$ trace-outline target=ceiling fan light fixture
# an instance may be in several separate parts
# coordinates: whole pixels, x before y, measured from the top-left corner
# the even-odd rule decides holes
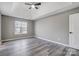
[[[25,3],[25,5],[30,5],[29,9],[33,9],[31,8],[35,9],[33,8],[38,9],[40,8],[38,7],[42,4],[39,2],[31,2],[29,3]]]
[[[32,8],[35,8],[35,5],[31,5]]]

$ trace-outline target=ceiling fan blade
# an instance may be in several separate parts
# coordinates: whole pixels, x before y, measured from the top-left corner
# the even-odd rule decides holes
[[[25,3],[25,5],[31,5],[33,4]]]
[[[31,9],[31,8],[32,7],[28,8]]]
[[[34,7],[37,9],[38,9],[38,7]]]
[[[36,5],[41,5],[41,3],[35,3],[37,4],[33,4]]]

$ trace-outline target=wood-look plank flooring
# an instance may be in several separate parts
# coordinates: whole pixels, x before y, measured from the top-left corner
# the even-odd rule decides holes
[[[66,47],[62,45],[57,44],[42,40],[43,39],[32,38],[28,38],[30,39],[24,39],[12,41],[7,42],[3,43],[4,44],[0,46],[0,56],[79,56],[79,51],[68,47]]]

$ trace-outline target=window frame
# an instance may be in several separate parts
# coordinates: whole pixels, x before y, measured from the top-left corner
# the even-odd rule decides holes
[[[27,29],[27,25],[28,25],[26,21],[19,21],[14,21],[14,33],[15,35],[26,34],[27,34]],[[20,30],[18,33],[16,28],[19,28]],[[26,32],[24,33],[22,32],[24,32],[23,29],[24,28],[26,28],[25,30]],[[23,22],[24,24],[25,22],[26,26],[23,26]],[[19,25],[18,26],[18,22],[21,24]],[[17,25],[16,26],[16,24],[17,24]],[[17,32],[17,33],[16,34],[16,32]]]

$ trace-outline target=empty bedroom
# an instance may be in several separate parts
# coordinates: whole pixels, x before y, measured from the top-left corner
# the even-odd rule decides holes
[[[79,2],[0,2],[0,56],[79,56],[79,19]]]

